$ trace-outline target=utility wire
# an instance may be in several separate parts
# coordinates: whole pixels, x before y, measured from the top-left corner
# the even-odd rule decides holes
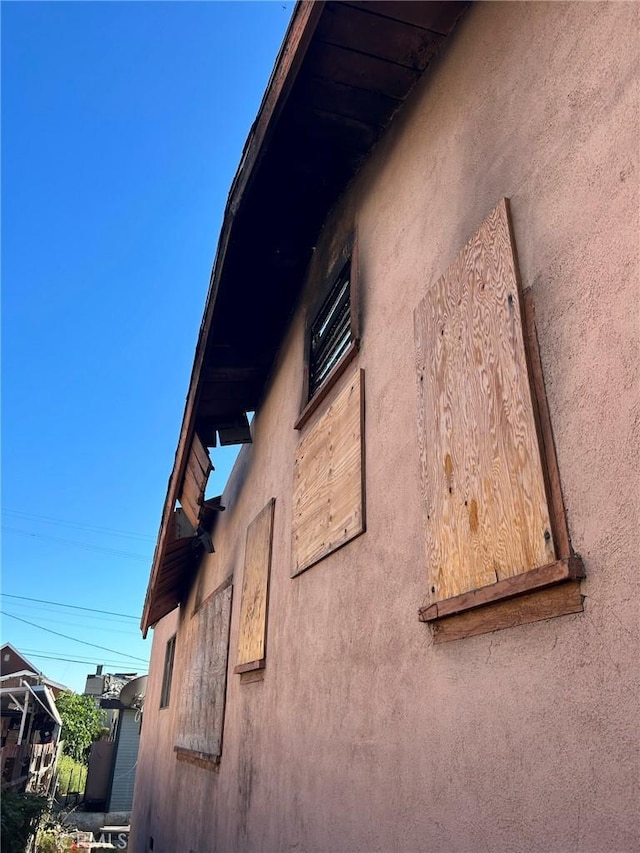
[[[53,624],[68,627],[71,623],[69,617],[73,614],[68,614],[68,618],[49,618],[39,613],[35,614],[28,612],[15,611],[15,609],[11,611],[14,615],[26,618],[34,618],[38,620],[38,624],[47,625]],[[96,617],[89,614],[84,614],[77,617],[74,613],[73,618],[73,626],[75,630],[88,629],[95,631],[97,622]],[[120,629],[111,627],[111,624],[105,619],[100,621],[100,627],[112,634],[120,634],[131,638],[139,636],[139,629],[132,625],[128,628],[124,628]],[[114,624],[124,626],[123,622],[117,622]],[[84,618],[91,621],[79,621]],[[58,614],[62,616],[65,614]]]
[[[123,634],[131,637],[139,634],[139,628],[132,623],[117,620],[113,617],[97,617],[91,614],[68,614],[57,612],[58,617],[67,617],[65,618],[53,618],[52,611],[45,611],[44,613],[19,610],[20,604],[14,601],[11,612],[18,616],[35,619],[41,624],[63,625],[66,629],[71,624],[76,628],[90,629],[95,630],[98,625],[111,633]]]
[[[27,620],[4,611],[0,610],[1,614],[17,620],[36,628],[72,641],[99,649],[105,651],[113,653],[130,659],[148,663],[145,659],[140,658],[136,656],[132,656],[122,652],[75,638],[47,628]]]
[[[137,553],[128,552],[92,544],[80,542],[46,534],[30,532],[7,526],[3,524],[2,529],[8,532],[34,538],[46,539],[60,543],[74,546],[85,550],[105,553],[114,556],[119,556],[131,559],[135,559],[147,562],[151,560],[151,556]]]
[[[41,659],[54,660],[92,666],[96,666],[96,660],[91,661],[54,656],[53,655],[37,654],[31,653],[31,657]],[[114,662],[102,661],[102,664],[109,666],[114,666],[121,667],[124,665],[120,662]]]
[[[145,534],[118,530],[113,528],[100,526],[65,520],[49,516],[44,516],[16,510],[8,509],[3,509],[2,513],[6,515],[43,522],[51,524],[61,525],[80,530],[106,533],[110,535],[140,540],[155,541],[155,537]]]
[[[81,606],[61,603],[52,601],[5,593],[0,593],[2,597],[17,599],[55,606],[87,611],[107,615],[118,616],[131,619],[138,620],[140,617],[130,615]]]
[[[49,649],[29,648],[21,648],[21,652],[29,656],[53,656],[57,659],[62,659],[66,657],[71,657],[78,658],[81,654],[75,655],[72,651],[70,652],[65,650],[55,651]],[[111,659],[116,656],[110,655],[108,659],[100,657],[98,661],[100,663],[108,663],[111,665],[123,666],[123,661],[118,661]],[[97,654],[93,661],[95,662],[98,658]]]
[[[79,654],[75,656],[73,652],[61,651],[56,651],[45,649],[35,649],[21,648],[21,652],[31,657],[38,657],[51,656],[55,659],[79,658]],[[112,660],[110,654],[109,659],[100,658],[97,662],[105,664],[123,666],[126,662]],[[92,662],[95,663],[98,658],[97,654]],[[125,665],[131,665],[130,661],[129,663]]]

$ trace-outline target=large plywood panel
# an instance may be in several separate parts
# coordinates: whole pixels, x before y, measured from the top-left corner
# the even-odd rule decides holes
[[[423,488],[430,601],[437,602],[553,562],[556,558],[550,522],[523,339],[518,280],[506,199],[502,201],[483,223],[441,278],[429,289],[415,313],[418,401],[418,430]]]
[[[356,370],[323,413],[308,430],[299,445],[294,468],[293,521],[293,575],[297,574],[363,532],[365,528],[364,497],[364,437],[363,433],[364,381],[363,371]]]
[[[240,618],[238,652],[236,672],[263,666],[265,658],[266,628],[269,578],[271,562],[273,527],[273,519],[275,499],[271,499],[249,526],[247,532]]]
[[[189,629],[187,665],[179,699],[181,707],[176,748],[216,759],[221,755],[226,688],[232,591],[232,584],[228,583],[211,595],[191,618]]]

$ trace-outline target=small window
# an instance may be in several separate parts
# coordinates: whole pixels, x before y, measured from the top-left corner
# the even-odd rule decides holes
[[[335,281],[310,326],[309,345],[309,399],[311,399],[327,379],[334,368],[347,351],[352,341],[351,312],[351,259],[349,259]]]
[[[173,667],[174,663],[176,636],[175,634],[168,641],[166,646],[164,668],[160,704],[161,709],[169,706],[171,689]]]
[[[304,348],[305,360],[304,380],[300,414],[294,426],[298,430],[302,428],[331,392],[333,387],[357,356],[360,340],[358,301],[358,278],[357,243],[353,235],[348,240],[326,279],[326,285],[307,317]]]

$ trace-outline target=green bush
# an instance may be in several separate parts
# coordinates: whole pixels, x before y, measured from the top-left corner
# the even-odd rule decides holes
[[[72,834],[59,823],[54,817],[50,817],[50,819],[43,822],[37,833],[36,840],[36,853],[66,853],[75,849],[74,840]]]
[[[93,741],[99,737],[105,723],[106,715],[104,711],[97,707],[93,697],[66,692],[59,695],[56,701],[57,708],[63,723],[61,737],[63,744],[63,752],[78,761],[86,764],[86,751]]]
[[[23,794],[7,791],[2,794],[0,805],[0,818],[3,853],[24,853],[27,844],[36,831],[40,819],[49,806],[45,798],[32,794]]]
[[[58,788],[60,793],[66,794],[70,791],[76,792],[83,792],[85,787],[87,772],[87,766],[83,763],[77,761],[68,755],[62,754],[59,758],[57,763],[58,781]]]

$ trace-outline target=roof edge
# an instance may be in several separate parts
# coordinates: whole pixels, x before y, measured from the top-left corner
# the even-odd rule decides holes
[[[266,143],[291,90],[324,7],[325,3],[320,0],[298,0],[276,61],[256,118],[251,128],[229,192],[206,299],[204,313],[199,332],[195,355],[172,472],[170,476],[141,619],[141,629],[145,639],[151,624],[149,620],[151,601],[167,542],[167,531],[178,496],[194,431],[194,418],[203,362],[228,244],[237,211],[264,153]]]

